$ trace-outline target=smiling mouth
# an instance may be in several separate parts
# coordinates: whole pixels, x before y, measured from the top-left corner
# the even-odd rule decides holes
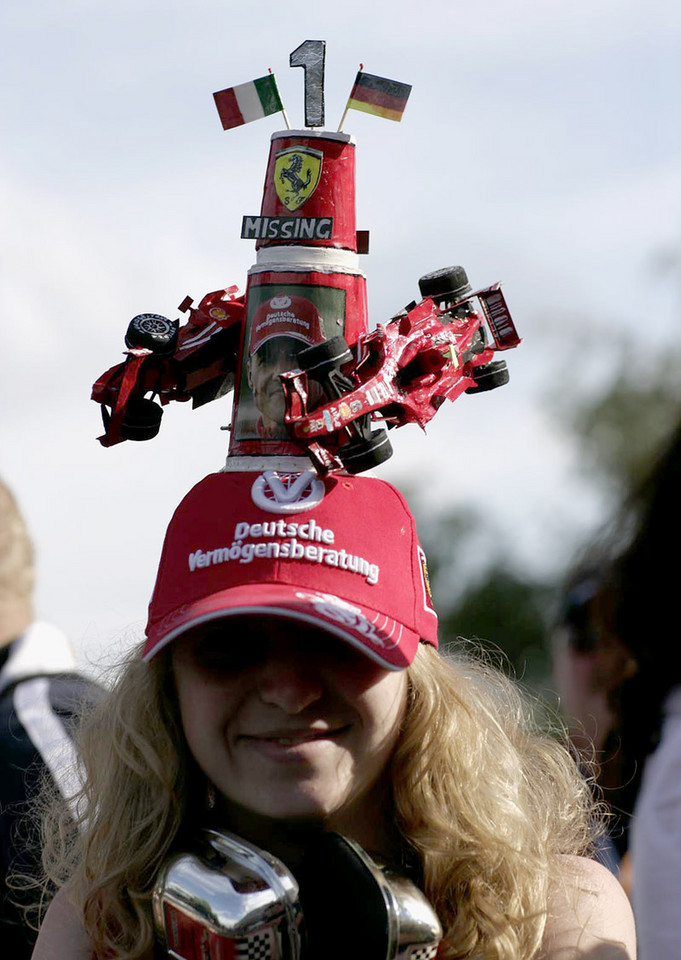
[[[315,731],[293,731],[289,733],[277,733],[257,735],[241,735],[238,739],[262,743],[270,743],[282,746],[295,746],[320,740],[336,739],[348,729],[347,725],[333,730]]]

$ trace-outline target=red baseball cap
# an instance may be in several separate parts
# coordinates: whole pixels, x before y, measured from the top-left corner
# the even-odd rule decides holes
[[[411,664],[421,639],[437,647],[437,618],[432,605],[424,554],[417,537],[414,520],[401,494],[393,486],[377,478],[336,476],[321,480],[311,471],[292,473],[270,470],[261,473],[222,472],[209,475],[192,489],[178,506],[167,530],[155,587],[149,608],[144,659],[150,659],[171,641],[201,624],[235,615],[273,615],[309,623],[335,634],[383,666],[398,670]]]
[[[306,298],[280,293],[264,302],[255,310],[251,323],[248,351],[250,355],[256,352],[265,343],[276,336],[285,336],[300,340],[309,345],[317,344],[324,339],[319,313],[315,305]]]

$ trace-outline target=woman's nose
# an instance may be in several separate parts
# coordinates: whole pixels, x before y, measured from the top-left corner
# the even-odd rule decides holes
[[[323,691],[323,684],[318,674],[302,665],[294,665],[273,659],[264,664],[258,679],[258,691],[263,702],[278,707],[288,714],[293,715],[300,713],[307,707],[321,698]]]

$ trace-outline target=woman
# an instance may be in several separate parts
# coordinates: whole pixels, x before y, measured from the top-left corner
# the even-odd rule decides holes
[[[635,912],[641,956],[648,960],[677,956],[681,939],[681,915],[677,906],[681,877],[681,651],[674,634],[678,607],[678,571],[675,552],[681,527],[681,426],[677,426],[643,479],[633,487],[598,544],[604,572],[592,606],[599,685],[611,715],[610,733],[604,745],[605,759],[601,779],[605,794],[622,826],[618,842]]]
[[[591,849],[593,814],[589,793],[567,752],[556,741],[536,734],[515,688],[494,671],[461,656],[449,662],[436,654],[437,634],[423,557],[410,512],[396,489],[374,478],[340,477],[320,481],[310,475],[222,473],[206,478],[183,500],[169,525],[149,615],[144,656],[131,659],[106,704],[93,717],[81,735],[85,773],[78,826],[58,814],[46,836],[45,862],[60,891],[46,914],[34,960],[151,958],[155,947],[149,895],[162,863],[173,851],[190,848],[196,828],[216,823],[281,858],[294,873],[308,844],[320,831],[332,830],[355,839],[376,858],[412,876],[435,907],[445,932],[440,957],[630,960],[635,954],[631,914],[621,889],[604,868],[578,855]]]

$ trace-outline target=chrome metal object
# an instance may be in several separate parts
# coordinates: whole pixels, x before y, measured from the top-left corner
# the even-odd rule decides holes
[[[153,891],[153,908],[155,925],[170,957],[181,960],[301,960],[301,914],[296,880],[281,861],[270,854],[231,834],[206,829],[198,852],[177,854],[164,865]]]

